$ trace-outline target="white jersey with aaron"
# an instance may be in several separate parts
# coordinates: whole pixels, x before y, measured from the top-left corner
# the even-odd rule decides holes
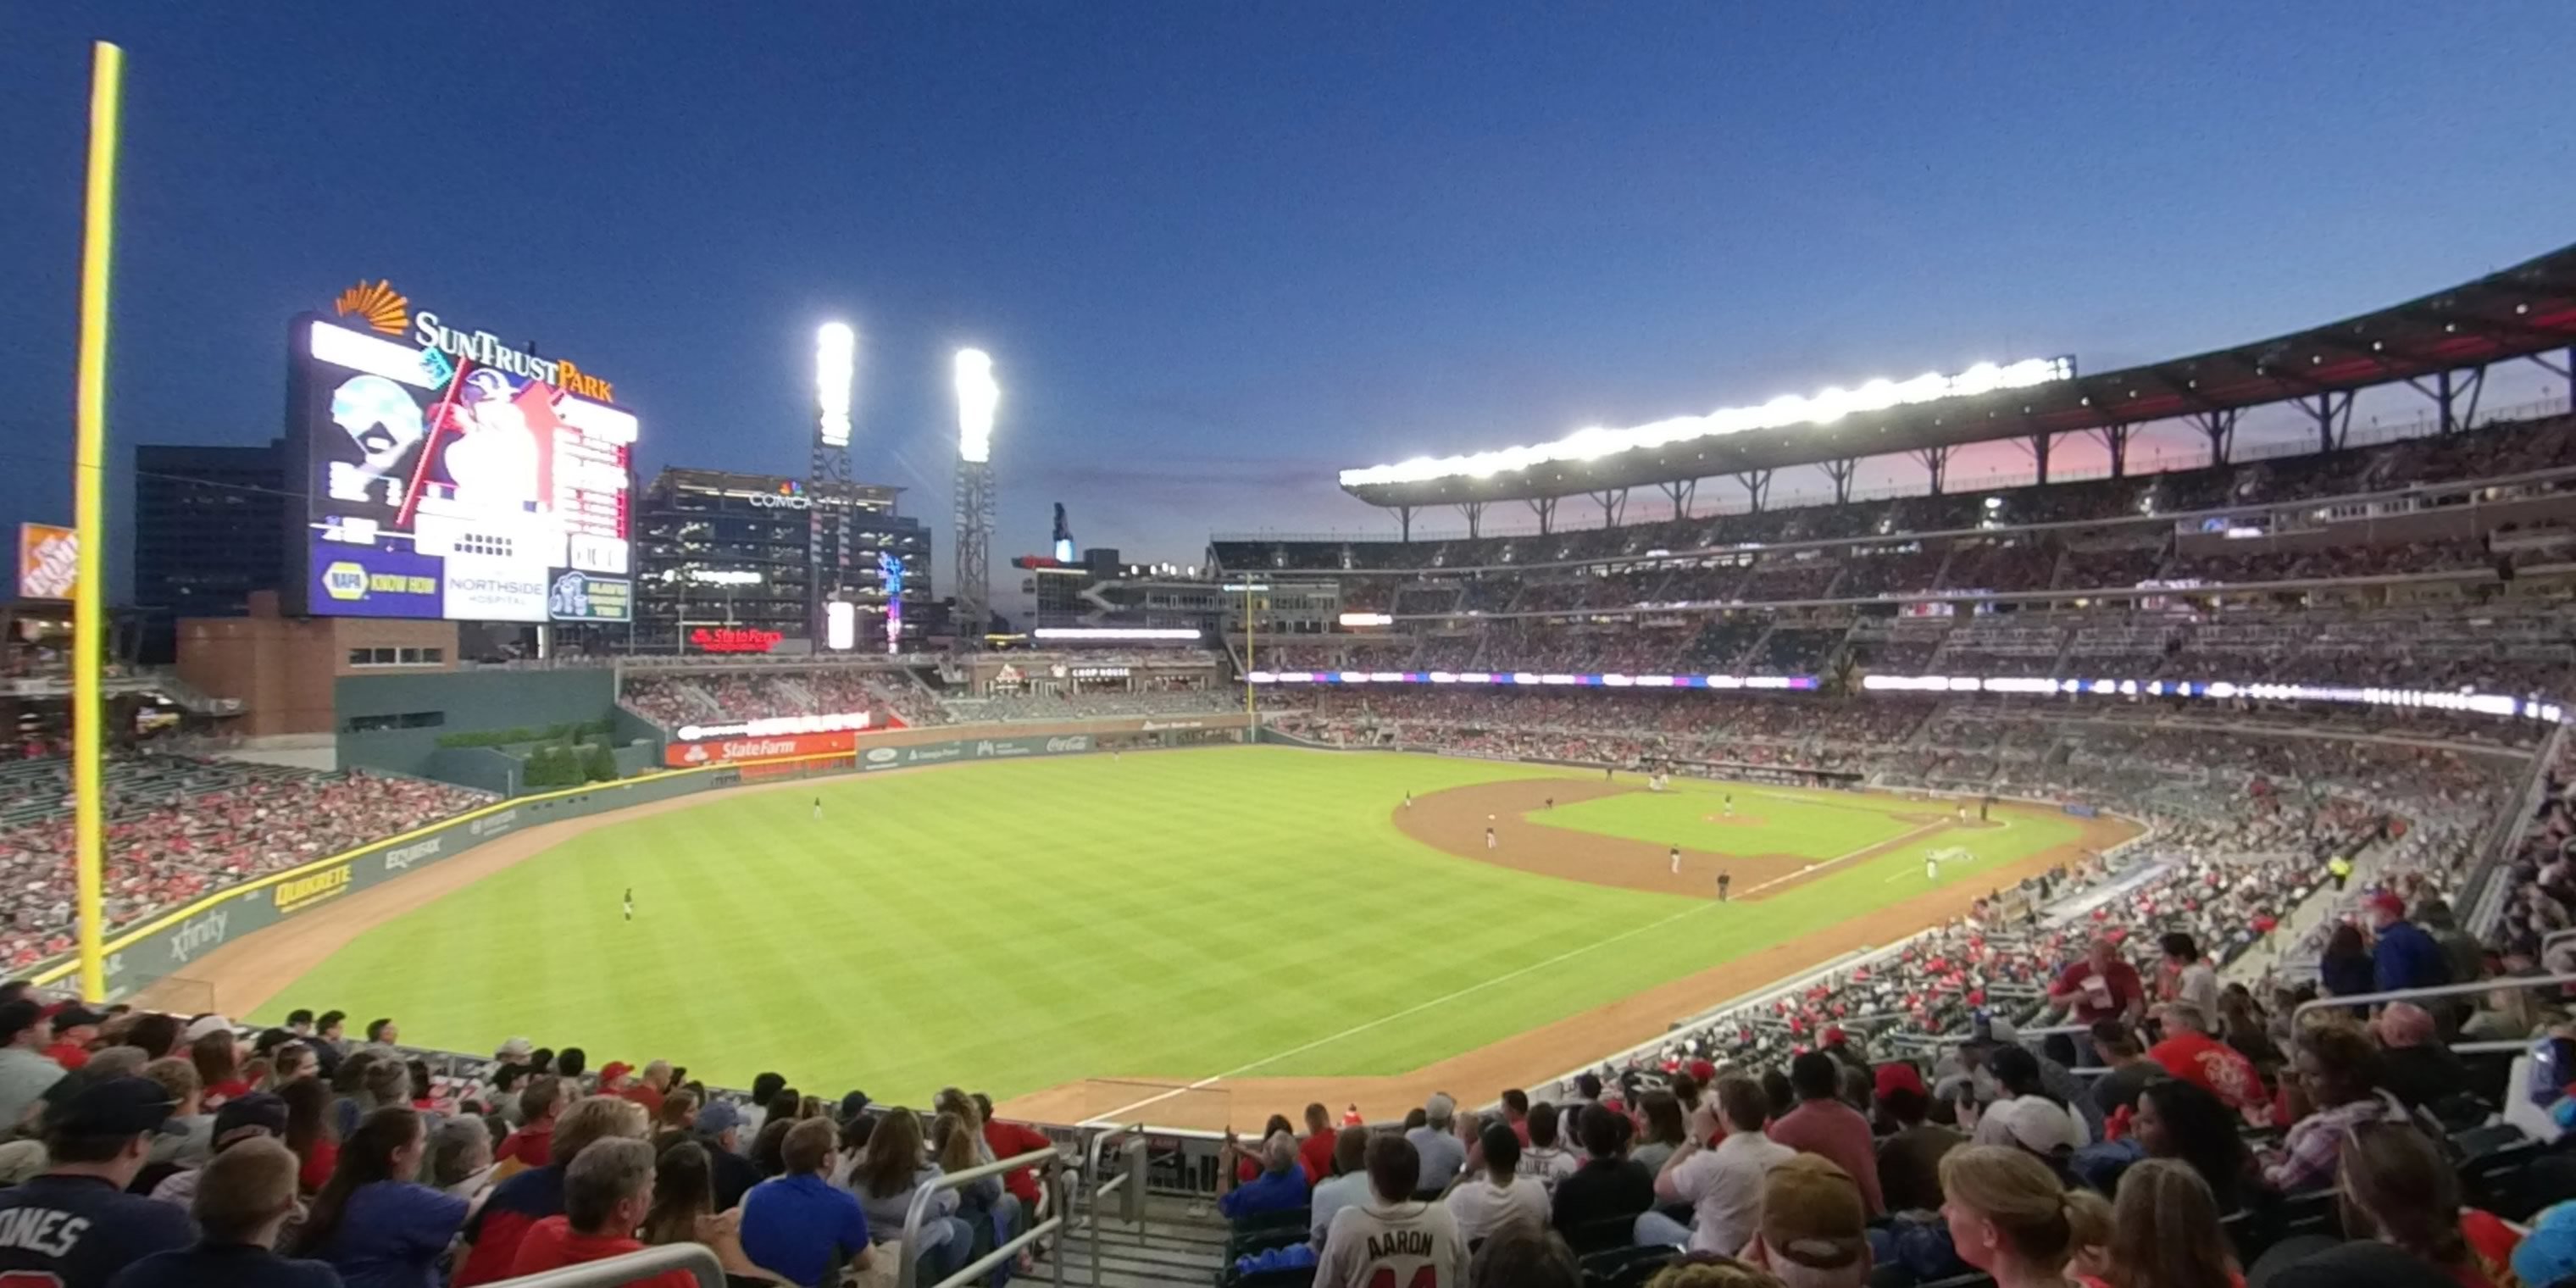
[[[1343,1208],[1332,1220],[1313,1281],[1317,1288],[1465,1288],[1469,1258],[1467,1248],[1448,1209],[1437,1203],[1410,1202],[1387,1204],[1373,1199],[1368,1203]]]

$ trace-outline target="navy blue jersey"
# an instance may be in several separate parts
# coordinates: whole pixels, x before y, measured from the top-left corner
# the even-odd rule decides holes
[[[0,1193],[0,1283],[16,1288],[101,1288],[121,1269],[146,1255],[188,1247],[196,1239],[192,1220],[177,1206],[124,1193],[106,1179],[80,1176],[45,1175]]]

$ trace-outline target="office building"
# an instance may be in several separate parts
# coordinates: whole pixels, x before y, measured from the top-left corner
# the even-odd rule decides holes
[[[900,570],[897,603],[906,611],[930,601],[931,534],[920,521],[897,513],[898,488],[676,467],[663,470],[645,491],[635,517],[637,598],[634,648],[638,651],[754,653],[832,651],[834,602],[852,604],[849,644],[853,651],[884,652],[888,614],[887,569]],[[916,612],[904,643],[920,638]]]

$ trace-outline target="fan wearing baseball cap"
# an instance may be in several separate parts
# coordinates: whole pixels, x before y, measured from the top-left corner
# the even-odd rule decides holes
[[[2448,961],[2436,939],[2406,918],[2404,900],[2391,891],[2381,890],[2368,895],[2365,904],[2375,940],[2372,952],[2375,987],[2384,992],[2444,985],[2450,982]]]
[[[100,1026],[107,1017],[76,1002],[53,1008],[49,1016],[53,1041],[42,1053],[68,1071],[78,1071],[89,1059],[89,1044],[97,1038]]]
[[[0,1003],[0,1132],[16,1126],[44,1093],[65,1075],[65,1068],[42,1053],[51,1043],[51,1026],[38,1002],[22,998]]]
[[[139,1077],[111,1077],[91,1083],[48,1112],[43,1139],[52,1162],[50,1170],[20,1186],[0,1192],[0,1282],[48,1282],[68,1288],[101,1288],[127,1264],[151,1254],[188,1247],[195,1239],[189,1215],[175,1206],[124,1192],[145,1165],[152,1136],[165,1130],[175,1106],[157,1084]]]

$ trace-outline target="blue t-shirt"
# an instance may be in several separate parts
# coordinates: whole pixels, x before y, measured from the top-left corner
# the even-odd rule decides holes
[[[2378,991],[2392,991],[2441,985],[2449,982],[2447,960],[2433,937],[2411,922],[2397,921],[2380,931],[2374,953],[2375,981]]]
[[[808,1288],[819,1284],[830,1267],[835,1250],[852,1258],[871,1245],[867,1219],[856,1196],[833,1186],[820,1175],[806,1173],[769,1179],[752,1188],[743,1199],[738,1231],[744,1254],[753,1262]]]
[[[61,1288],[103,1288],[112,1276],[132,1262],[155,1253],[185,1248],[195,1241],[194,1223],[183,1209],[125,1193],[103,1178],[48,1174],[0,1193],[0,1282],[18,1282],[12,1274],[50,1275]]]
[[[343,1279],[325,1262],[284,1258],[267,1249],[247,1245],[201,1243],[189,1249],[156,1253],[133,1263],[110,1280],[107,1288],[343,1288]]]
[[[1290,1211],[1309,1206],[1309,1188],[1301,1167],[1291,1166],[1283,1172],[1264,1174],[1221,1197],[1218,1206],[1223,1216],[1234,1219],[1271,1212]]]
[[[351,1288],[439,1288],[436,1262],[465,1223],[468,1201],[426,1186],[406,1182],[380,1181],[361,1186],[350,1195],[337,1228],[328,1244],[314,1251],[337,1270]]]

